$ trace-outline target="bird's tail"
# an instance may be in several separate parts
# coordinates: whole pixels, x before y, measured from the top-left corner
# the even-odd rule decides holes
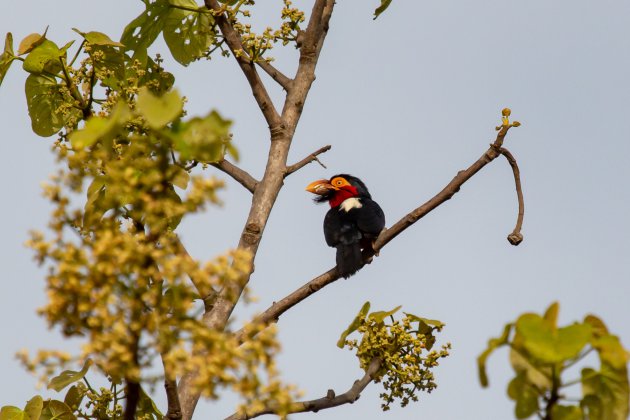
[[[363,259],[361,249],[359,242],[337,245],[336,257],[336,261],[339,272],[342,277],[347,278],[351,276],[361,268],[363,263]]]

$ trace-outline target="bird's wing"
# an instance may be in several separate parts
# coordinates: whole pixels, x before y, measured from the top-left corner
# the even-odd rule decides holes
[[[374,201],[368,198],[361,198],[362,207],[353,211],[357,225],[360,231],[370,236],[377,236],[385,226],[385,218],[384,213],[380,206]]]

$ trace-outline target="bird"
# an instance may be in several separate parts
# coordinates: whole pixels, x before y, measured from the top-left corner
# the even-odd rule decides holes
[[[329,179],[323,179],[312,182],[305,189],[318,196],[313,200],[317,203],[329,202],[330,207],[324,219],[323,227],[325,239],[328,246],[336,248],[336,260],[338,271],[341,277],[348,278],[357,272],[363,265],[362,249],[372,248],[372,241],[376,239],[385,226],[385,215],[379,204],[373,200],[365,184],[359,178],[346,174],[338,174]]]

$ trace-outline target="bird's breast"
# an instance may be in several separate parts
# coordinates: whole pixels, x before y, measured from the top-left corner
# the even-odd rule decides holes
[[[348,212],[353,209],[357,208],[357,209],[362,207],[363,206],[359,198],[355,197],[351,197],[343,201],[340,205],[340,211],[343,210],[347,213]]]

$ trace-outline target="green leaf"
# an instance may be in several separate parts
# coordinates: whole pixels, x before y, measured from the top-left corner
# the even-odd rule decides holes
[[[209,115],[204,118],[194,118],[189,121],[173,125],[173,131],[170,133],[173,140],[175,150],[179,152],[182,160],[196,160],[202,162],[215,162],[223,158],[225,153],[226,147],[230,140],[229,131],[232,121],[223,119],[216,111],[212,111]]]
[[[381,0],[381,5],[375,10],[374,15],[374,20],[378,18],[390,5],[392,0]]]
[[[35,420],[39,419],[43,408],[43,401],[42,397],[38,395],[29,400],[26,405],[24,411],[27,419]]]
[[[174,83],[175,79],[172,74],[158,67],[155,61],[145,55],[145,56],[139,58],[145,59],[146,73],[140,79],[137,86],[141,87],[146,86],[153,94],[161,95],[170,90]],[[137,51],[134,57],[137,55]]]
[[[379,311],[369,314],[368,319],[370,321],[372,321],[377,323],[381,323],[385,320],[384,319],[392,315],[398,311],[401,307],[402,306],[398,306],[392,310],[388,311]]]
[[[65,123],[72,115],[64,117],[58,110],[61,106],[73,101],[61,92],[61,88],[54,79],[52,80],[46,77],[32,74],[26,79],[25,87],[28,110],[31,121],[33,131],[39,136],[46,137],[53,135],[61,129]],[[81,113],[78,109],[65,112],[72,112],[75,116]]]
[[[184,169],[176,165],[172,166],[174,173],[172,180],[172,184],[184,190],[187,188],[190,178],[189,173]]]
[[[554,330],[557,325],[557,322],[559,310],[559,303],[557,302],[553,302],[546,310],[543,316],[544,319],[549,322],[550,326],[551,325]]]
[[[99,32],[95,31],[87,32],[88,33],[82,32],[76,28],[72,28],[72,30],[79,34],[89,43],[93,45],[105,46],[124,47],[122,43],[111,40],[106,34]]]
[[[73,131],[69,135],[69,139],[73,147],[77,149],[82,149],[93,145],[100,140],[104,141],[111,140],[117,134],[118,130],[130,118],[130,110],[125,102],[119,101],[108,117],[93,116],[88,119],[82,129]]]
[[[338,348],[343,348],[345,344],[345,341],[348,335],[357,330],[368,313],[370,308],[370,301],[366,301],[362,306],[360,310],[354,319],[345,331],[341,335],[337,343]]]
[[[438,320],[436,320],[420,317],[413,314],[408,313],[404,312],[405,315],[413,322],[420,322],[432,327],[434,327],[438,329],[442,329],[446,324]]]
[[[517,320],[516,329],[523,339],[523,345],[532,356],[546,363],[555,363],[567,360],[577,356],[591,338],[592,332],[591,326],[587,324],[576,324],[558,329],[554,329],[549,322],[538,315],[534,314],[524,314]]]
[[[552,369],[548,366],[539,366],[536,361],[526,357],[522,350],[516,346],[513,341],[509,354],[510,362],[515,372],[519,373],[523,371],[526,376],[528,381],[535,385],[542,390],[546,390],[551,389],[552,384],[551,375]]]
[[[84,397],[84,393],[80,392],[78,387],[73,385],[74,386],[70,387],[64,398],[64,403],[70,407],[73,412],[77,410],[81,403]]]
[[[82,379],[87,373],[92,363],[91,359],[87,359],[81,371],[76,372],[68,370],[63,372],[55,378],[51,379],[48,385],[47,389],[52,389],[58,392],[67,386]]]
[[[527,380],[524,374],[521,373],[511,380],[508,386],[508,396],[512,399],[516,401],[515,412],[516,419],[524,419],[529,417],[538,411],[539,407],[538,399],[538,395],[535,389]]]
[[[156,129],[162,128],[180,116],[183,110],[182,98],[177,91],[168,92],[160,97],[155,96],[146,88],[142,88],[137,96],[136,109],[145,119],[147,123],[151,128]]]
[[[592,326],[593,330],[593,334],[595,338],[599,337],[603,335],[608,335],[609,331],[603,321],[599,318],[593,315],[587,315],[584,320],[584,323]]]
[[[66,55],[65,51],[60,50],[58,46],[53,42],[45,39],[43,42],[32,50],[25,59],[23,63],[23,69],[28,72],[34,74],[40,74],[44,72],[55,74],[59,73],[62,69],[62,67],[60,59]]]
[[[73,413],[71,409],[63,402],[56,400],[45,401],[41,415],[40,420],[75,420],[76,418]]]
[[[216,33],[213,30],[214,19],[207,11],[207,9],[202,9],[198,12],[174,8],[170,12],[165,20],[163,31],[163,37],[173,57],[181,64],[185,66],[202,55],[214,42]],[[173,3],[177,5],[197,9],[198,7],[194,0],[179,0]]]
[[[44,34],[32,33],[25,37],[20,43],[18,49],[18,55],[22,55],[29,52],[42,43],[46,40],[46,35],[48,28],[46,28]]]
[[[147,418],[147,416],[152,419],[157,420],[161,420],[163,417],[163,415],[156,405],[154,401],[147,395],[145,391],[141,387],[140,391],[140,395],[137,407],[136,418]]]
[[[604,335],[592,342],[593,347],[598,351],[601,362],[609,365],[615,369],[624,369],[629,359],[629,355],[622,345],[618,337],[611,335]]]
[[[168,0],[156,0],[152,2],[149,0],[143,0],[147,9],[126,26],[121,37],[120,43],[124,44],[126,50],[131,50],[135,51],[139,49],[148,49],[152,44],[163,29],[167,17],[171,10]]]
[[[503,332],[500,337],[489,339],[487,347],[477,358],[478,371],[479,379],[482,387],[487,387],[489,383],[486,370],[486,362],[488,357],[498,348],[504,345],[508,345],[509,336],[512,330],[513,324],[509,323],[504,326]]]
[[[0,86],[10,66],[15,59],[13,48],[13,38],[10,32],[6,35],[4,48],[3,52],[0,56]]]
[[[583,416],[582,409],[578,406],[569,406],[555,405],[551,411],[551,418],[554,420],[583,420]]]
[[[589,411],[589,420],[626,420],[628,416],[630,392],[628,381],[628,372],[626,366],[622,369],[616,370],[607,365],[603,364],[600,373],[590,368],[583,369],[581,374],[582,390],[584,397],[581,404]]]
[[[0,420],[22,420],[26,419],[25,412],[19,408],[14,406],[4,406],[0,411]]]

